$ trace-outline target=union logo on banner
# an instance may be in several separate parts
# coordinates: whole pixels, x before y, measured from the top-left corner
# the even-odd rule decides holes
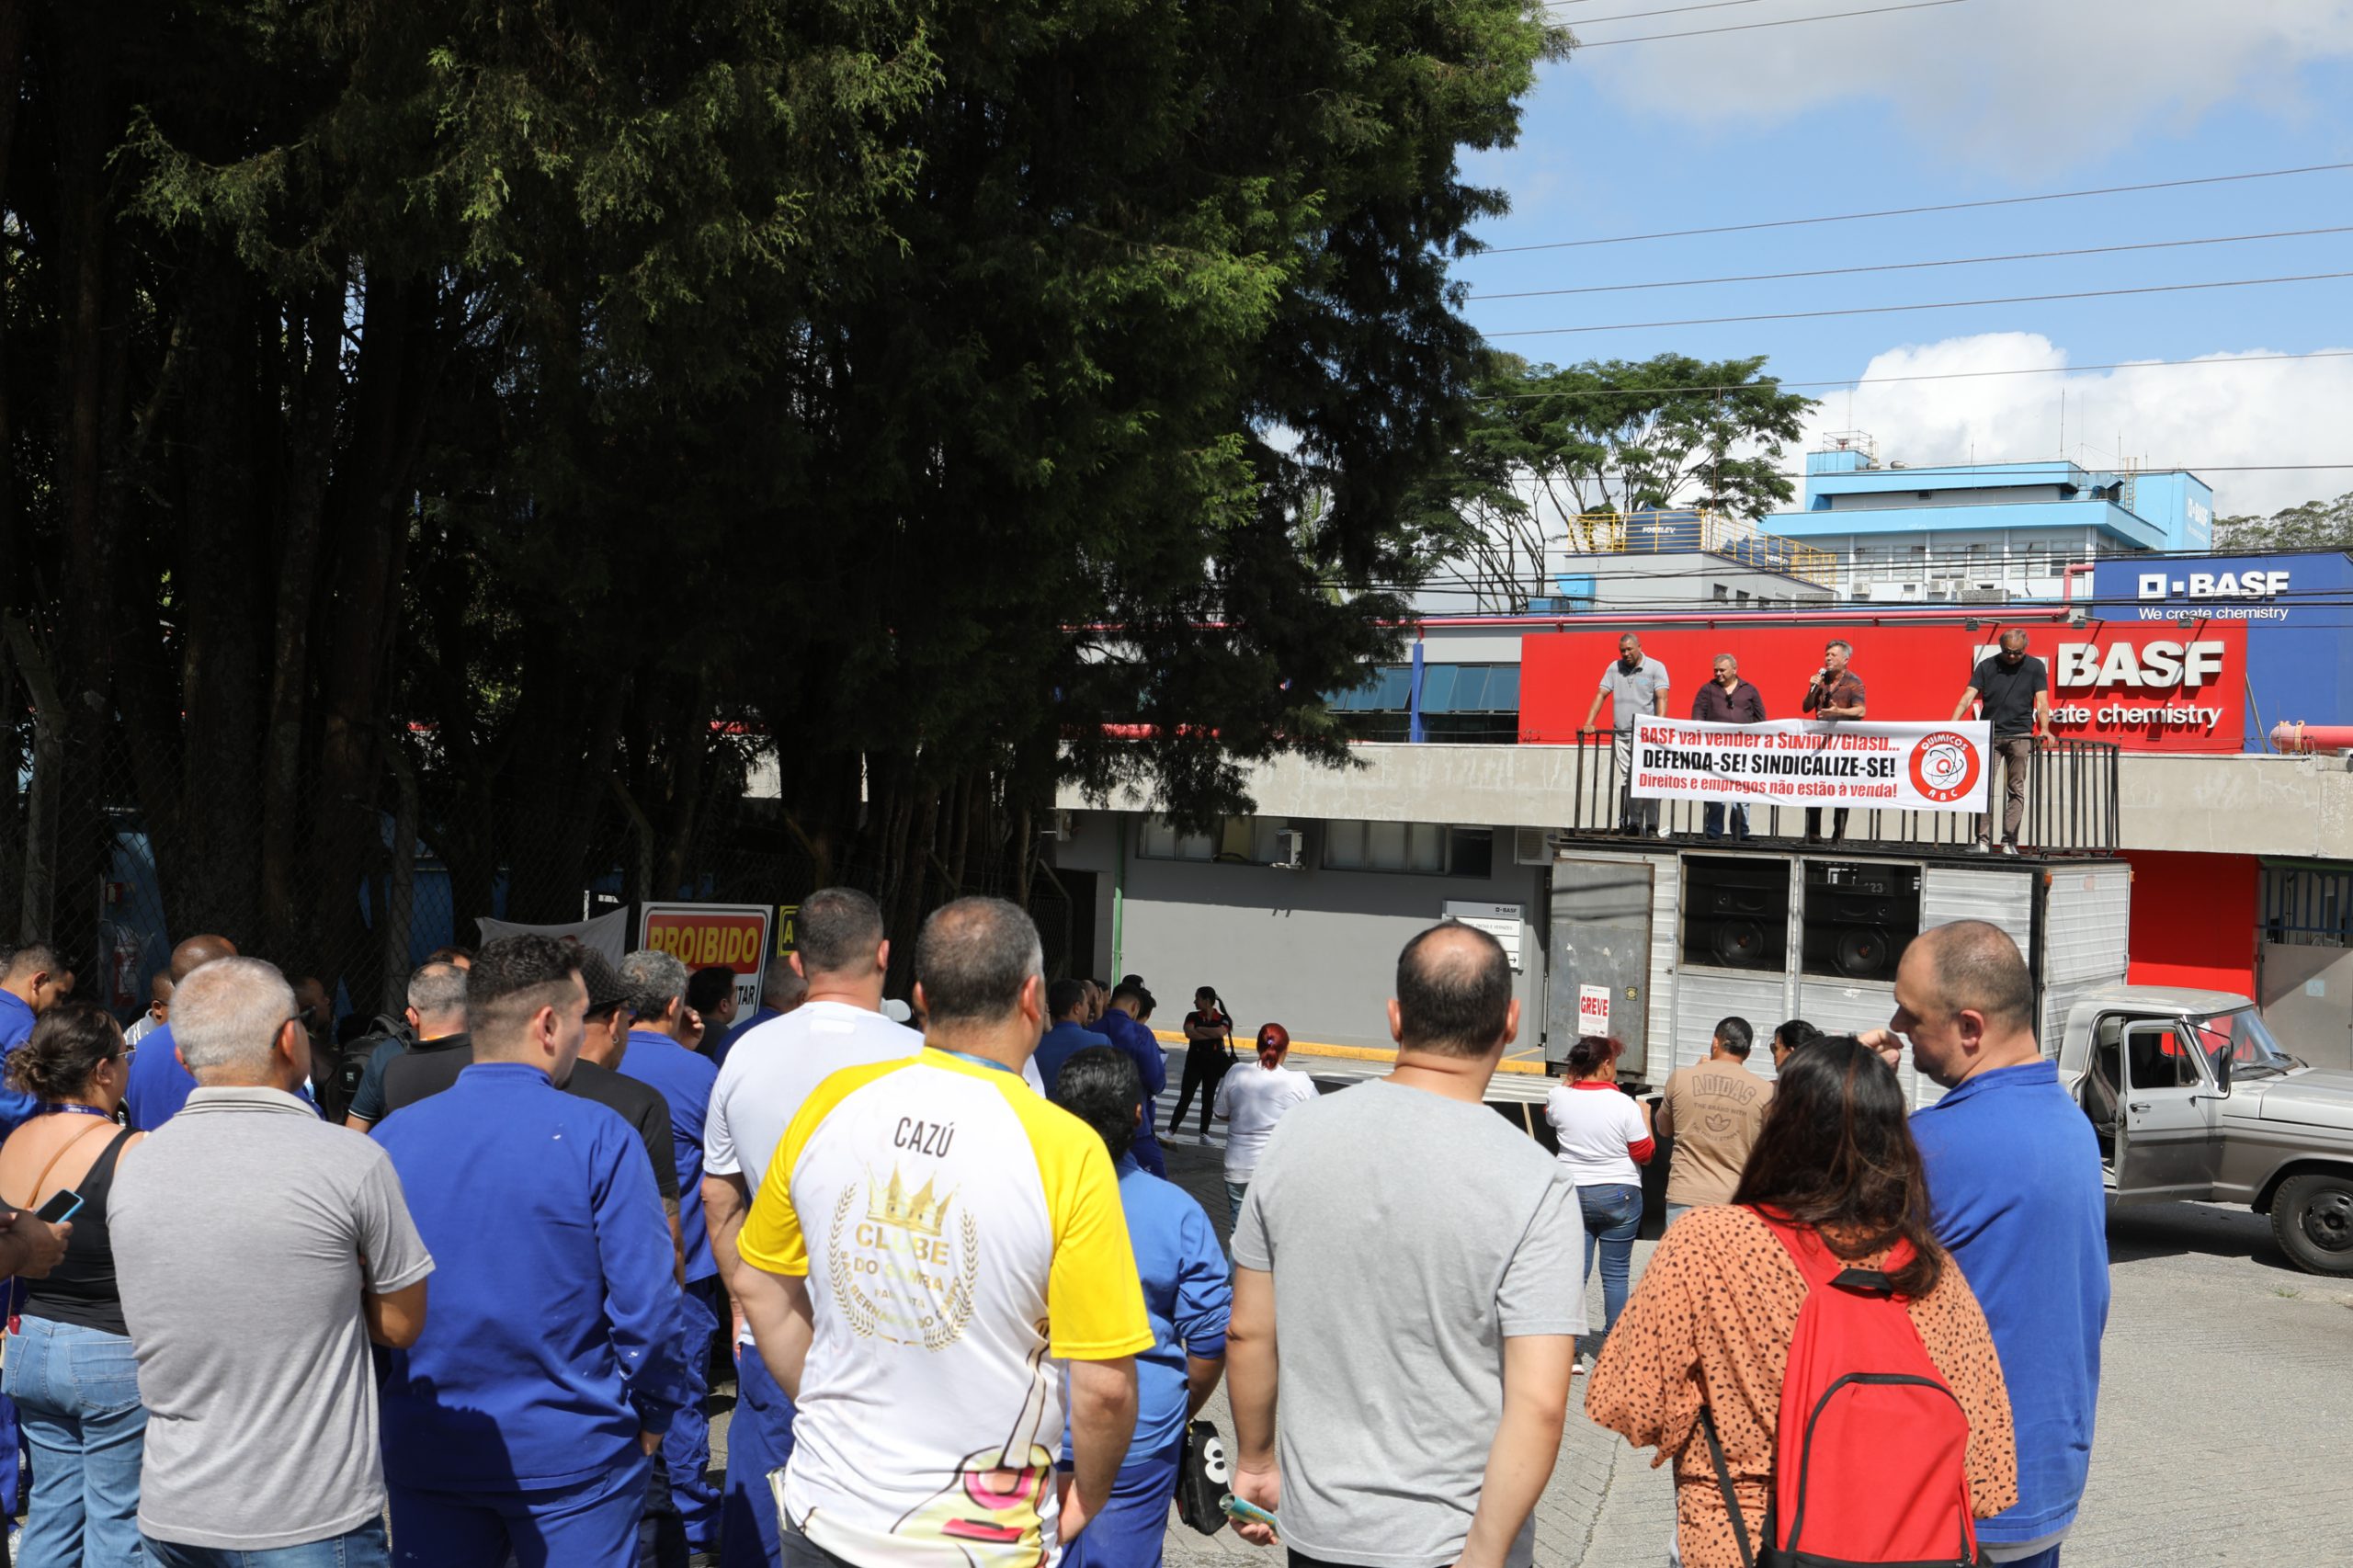
[[[1940,803],[1957,801],[1972,792],[1983,770],[1983,760],[1977,746],[1969,737],[1947,729],[1925,734],[1913,748],[1909,767],[1913,784],[1923,797]]]

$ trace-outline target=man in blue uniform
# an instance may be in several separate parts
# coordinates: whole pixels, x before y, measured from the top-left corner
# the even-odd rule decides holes
[[[128,1124],[136,1131],[153,1131],[176,1114],[197,1085],[179,1059],[168,1022],[144,1037],[131,1063],[123,1106]],[[199,965],[219,958],[240,956],[236,945],[225,937],[209,934],[190,937],[173,949],[169,962],[170,978],[175,987]]]
[[[710,1436],[703,1403],[713,1336],[718,1330],[723,1292],[703,1214],[704,1139],[707,1115],[718,1070],[710,1060],[685,1043],[688,975],[682,960],[657,949],[642,949],[626,955],[619,969],[634,1020],[617,1070],[659,1091],[669,1107],[678,1186],[680,1234],[684,1244],[684,1282],[678,1316],[679,1349],[689,1381],[689,1395],[669,1429],[663,1449],[672,1495],[690,1551],[704,1552],[716,1550],[722,1494],[710,1480]]]
[[[450,1088],[392,1115],[371,1133],[391,1155],[419,1232],[438,1263],[430,1319],[414,1347],[389,1354],[382,1396],[382,1447],[396,1562],[421,1568],[500,1568],[511,1552],[517,1568],[632,1568],[654,1454],[691,1391],[680,1358],[674,1251],[654,1182],[635,1131],[609,1108],[559,1093],[583,1044],[587,997],[576,947],[527,934],[489,943],[469,973],[468,1004],[475,1060]]]
[[[1084,1050],[1111,1045],[1111,1041],[1103,1034],[1087,1029],[1080,1020],[1089,1005],[1086,981],[1066,978],[1055,981],[1048,988],[1048,1004],[1051,1024],[1044,1034],[1032,1060],[1039,1071],[1043,1092],[1051,1098],[1060,1070],[1070,1058]]]
[[[1133,1138],[1132,1155],[1142,1169],[1157,1176],[1165,1177],[1165,1160],[1154,1131],[1157,1096],[1166,1081],[1165,1057],[1158,1041],[1147,1024],[1154,1008],[1154,998],[1137,976],[1125,977],[1113,993],[1111,1005],[1097,1024],[1096,1030],[1130,1057],[1137,1068],[1144,1117]]]
[[[1117,1048],[1097,1047],[1080,1051],[1061,1066],[1053,1100],[1095,1130],[1115,1160],[1120,1199],[1155,1344],[1137,1357],[1138,1411],[1132,1437],[1106,1506],[1064,1550],[1061,1568],[1159,1568],[1186,1425],[1209,1400],[1222,1374],[1231,1302],[1228,1265],[1211,1222],[1199,1204],[1179,1187],[1142,1171],[1129,1151],[1142,1113],[1139,1084],[1131,1063]],[[1074,1461],[1066,1441],[1061,1463],[1067,1471]]]

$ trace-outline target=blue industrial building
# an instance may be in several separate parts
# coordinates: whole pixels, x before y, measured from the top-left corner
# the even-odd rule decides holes
[[[2086,612],[2103,620],[2242,621],[2246,625],[2246,750],[2266,751],[2269,728],[2283,722],[2340,725],[2353,722],[2353,638],[2346,634],[2353,617],[2353,555],[2334,552],[2101,561],[2095,566]]]
[[[2067,567],[2115,555],[2204,550],[2211,543],[2212,492],[2204,482],[2187,471],[2095,471],[2062,460],[1918,468],[1880,463],[1869,437],[1831,437],[1831,449],[1808,454],[1802,509],[1774,515],[1761,525],[1770,534],[1826,551],[1838,560],[1840,597],[1859,601],[2003,603],[2065,597]]]

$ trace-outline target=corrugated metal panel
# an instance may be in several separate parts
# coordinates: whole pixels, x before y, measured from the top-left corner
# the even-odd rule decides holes
[[[1678,977],[1673,1066],[1686,1066],[1703,1059],[1711,1046],[1715,1024],[1729,1015],[1746,1018],[1756,1037],[1747,1067],[1768,1080],[1773,1076],[1769,1042],[1771,1029],[1790,1017],[1787,976],[1778,971],[1741,975],[1714,970],[1687,970]]]
[[[2003,928],[2018,945],[2022,953],[2031,953],[2033,902],[2037,873],[2017,869],[1967,869],[1931,866],[1925,869],[1922,885],[1921,930],[1965,919],[1986,920]]]
[[[1673,1049],[1677,958],[1680,939],[1680,864],[1678,857],[1668,853],[1654,858],[1650,988],[1647,1036],[1651,1059],[1644,1063],[1643,1077],[1651,1083],[1663,1083],[1673,1063],[1666,1060]]]
[[[2047,985],[2055,986],[2075,982],[2122,983],[2128,971],[2131,884],[2130,868],[2120,865],[2101,865],[2081,869],[2063,866],[2052,868],[2046,907],[2043,977]]]
[[[2068,983],[2047,985],[2044,992],[2042,1013],[2038,1030],[2038,1040],[2044,1057],[2055,1059],[2059,1057],[2063,1041],[2066,1021],[2075,1006],[2084,995],[2108,983],[2101,981],[2076,981]]]
[[[1892,985],[1846,985],[1816,977],[1801,977],[1796,1015],[1827,1034],[1850,1034],[1887,1027],[1895,1010]],[[1933,1082],[1917,1074],[1910,1064],[1908,1051],[1897,1072],[1908,1104],[1918,1106],[1933,1103],[1943,1092]]]

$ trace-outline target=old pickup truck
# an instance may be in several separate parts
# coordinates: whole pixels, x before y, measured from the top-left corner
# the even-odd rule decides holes
[[[2308,1068],[2278,1047],[2248,998],[2230,993],[2117,984],[2079,995],[2068,1011],[2059,1054],[2059,1070],[2095,1126],[2112,1201],[2119,1205],[2182,1200],[2239,1203],[2268,1215],[2279,1245],[2298,1267],[2324,1276],[2353,1276],[2353,1072]]]

